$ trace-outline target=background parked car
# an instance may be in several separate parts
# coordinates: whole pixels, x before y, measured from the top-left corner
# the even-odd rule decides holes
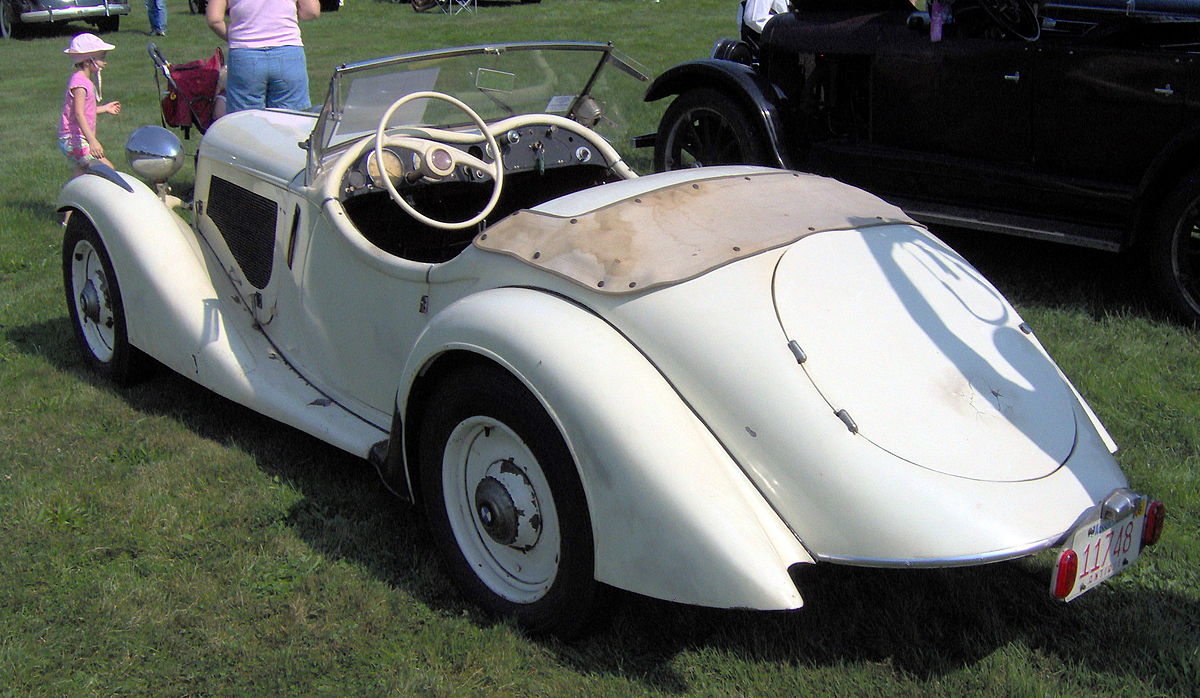
[[[663,116],[655,140],[655,164],[659,170],[725,163],[769,164],[827,174],[883,196],[926,223],[1029,236],[1107,250],[1138,252],[1165,304],[1196,323],[1200,317],[1200,96],[1200,6],[1180,0],[1146,0],[1130,15],[1123,0],[1083,0],[1032,5],[1026,0],[957,0],[941,41],[931,41],[928,13],[914,12],[907,0],[807,0],[769,21],[762,35],[718,42],[710,59],[687,62],[667,70],[648,88],[647,102],[678,94]]]
[[[0,38],[6,39],[20,34],[26,25],[55,22],[66,22],[76,20],[84,20],[94,25],[98,32],[110,32],[119,30],[120,16],[129,14],[130,10],[128,3],[111,0],[0,0]]]

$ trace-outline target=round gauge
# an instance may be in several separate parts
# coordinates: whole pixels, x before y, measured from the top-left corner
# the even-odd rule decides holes
[[[384,170],[395,185],[404,174],[404,168],[400,159],[393,151],[384,148],[383,153]],[[371,151],[368,155],[366,163],[367,172],[373,184],[379,187],[385,186],[382,179],[375,152]]]

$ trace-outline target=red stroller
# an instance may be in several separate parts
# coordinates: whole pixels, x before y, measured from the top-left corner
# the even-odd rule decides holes
[[[211,57],[174,66],[164,58],[155,43],[148,44],[148,52],[155,66],[155,76],[156,86],[161,97],[162,122],[164,126],[182,128],[185,139],[190,137],[190,128],[195,127],[200,134],[204,133],[213,120],[213,107],[219,92],[220,73],[224,65],[224,54],[219,46]],[[166,89],[161,85],[164,78],[166,83]]]

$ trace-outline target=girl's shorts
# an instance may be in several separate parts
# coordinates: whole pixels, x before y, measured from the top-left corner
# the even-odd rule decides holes
[[[60,150],[72,165],[82,166],[98,159],[91,155],[89,146],[86,140],[82,136],[74,135],[59,136],[58,144]]]

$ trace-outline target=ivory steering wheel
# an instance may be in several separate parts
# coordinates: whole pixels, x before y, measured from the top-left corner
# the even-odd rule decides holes
[[[482,221],[495,207],[501,194],[504,170],[499,146],[494,135],[480,116],[470,107],[453,96],[433,91],[422,91],[409,94],[395,101],[383,114],[376,130],[373,151],[384,184],[391,198],[401,209],[420,222],[440,229],[455,230],[471,227]],[[400,195],[384,168],[383,149],[385,145],[398,147],[415,152],[418,160],[416,172],[429,179],[442,179],[453,174],[458,166],[465,165],[490,175],[493,183],[491,196],[484,206],[474,217],[458,222],[449,222],[432,218],[418,211]],[[418,99],[433,99],[447,102],[464,112],[478,128],[494,159],[490,164],[462,151],[429,139],[411,136],[386,137],[385,133],[390,117],[402,106]]]

